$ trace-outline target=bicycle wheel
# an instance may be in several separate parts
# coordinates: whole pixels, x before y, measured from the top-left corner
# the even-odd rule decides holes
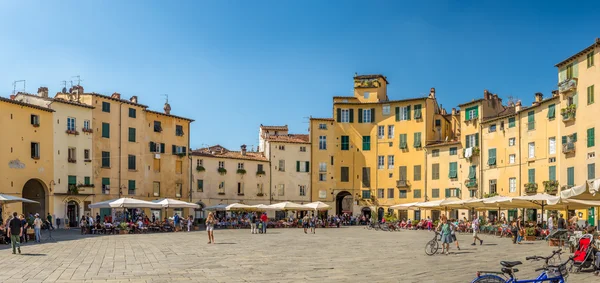
[[[439,245],[438,241],[434,240],[430,240],[426,245],[425,250],[426,254],[431,256],[432,255],[436,254],[439,248]]]
[[[366,228],[369,230],[371,230],[373,228],[372,225],[368,225]]]
[[[475,279],[472,283],[504,283],[507,281],[502,278],[498,276],[489,274],[486,274]]]

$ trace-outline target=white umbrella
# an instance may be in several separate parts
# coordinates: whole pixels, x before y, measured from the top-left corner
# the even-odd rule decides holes
[[[312,210],[322,211],[327,210],[331,208],[331,206],[319,201],[318,201],[307,204],[304,205],[304,206],[311,209]]]
[[[399,210],[417,210],[421,209],[416,205],[423,203],[421,202],[415,202],[411,203],[407,203],[390,206],[390,209]]]
[[[276,210],[276,209],[268,205],[260,204],[256,205],[249,206],[249,210],[258,211],[263,211]]]
[[[20,202],[29,203],[39,203],[39,202],[27,199],[9,195],[4,194],[0,194],[0,202],[1,204],[12,203]]]
[[[162,208],[161,204],[130,198],[121,198],[95,203],[89,205],[89,208]]]
[[[154,203],[161,204],[163,208],[199,208],[201,207],[197,204],[187,202],[173,199],[165,198],[163,199],[151,201]]]
[[[461,200],[455,197],[451,198],[444,199],[420,203],[416,205],[418,207],[428,209],[438,209],[447,208],[449,203],[450,204],[460,202]]]
[[[208,211],[225,211],[227,206],[228,205],[223,204],[219,204],[219,205],[210,206],[203,209],[203,210]]]
[[[250,206],[238,203],[234,203],[226,206],[225,209],[227,211],[245,210],[247,210],[251,208]]]
[[[304,206],[303,205],[287,201],[285,202],[283,202],[271,205],[269,205],[277,210],[282,210],[287,211],[285,210],[300,211],[304,211],[311,210],[311,209]]]

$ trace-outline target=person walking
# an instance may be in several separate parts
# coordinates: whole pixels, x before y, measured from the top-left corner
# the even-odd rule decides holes
[[[454,242],[456,242],[457,251],[458,250],[460,250],[459,242],[457,241],[456,232],[456,231],[458,227],[458,221],[453,223],[453,222],[448,221],[452,224],[451,227],[451,235]]]
[[[310,219],[308,215],[308,212],[302,219],[302,224],[304,231],[305,234],[307,234],[307,230],[309,227],[309,223]]]
[[[517,222],[517,228],[518,232],[517,243],[520,244],[525,234],[524,228],[523,227],[522,218],[520,217],[518,217]]]
[[[566,222],[563,216],[563,214],[561,214],[559,215],[558,224],[558,229],[567,229],[566,226]]]
[[[451,235],[452,229],[452,224],[448,221],[446,216],[442,215],[440,223],[438,225],[437,230],[441,230],[442,248],[443,248],[442,253],[448,255],[449,253],[449,248],[450,244],[454,241]]]
[[[175,230],[176,232],[179,231],[180,225],[180,218],[178,214],[176,213],[175,213],[173,221],[174,221]]]
[[[216,222],[214,217],[213,212],[210,212],[205,222],[206,227],[209,241],[208,244],[214,243],[214,226],[215,222]]]
[[[471,224],[473,232],[473,241],[472,246],[476,245],[476,240],[479,240],[481,246],[483,242],[483,240],[478,237],[479,227],[480,223],[479,219],[476,214],[474,214],[472,224]]]
[[[511,230],[513,237],[513,244],[516,244],[519,236],[519,231],[518,226],[516,221],[513,221],[511,224]]]
[[[41,231],[42,221],[40,218],[39,214],[36,213],[35,215],[35,219],[33,223],[35,235],[35,242],[41,243]]]
[[[26,219],[24,214],[21,214],[20,216],[21,224],[23,228],[23,232],[20,238],[21,238],[21,243],[25,242],[26,244],[28,241],[28,239],[27,230],[30,226],[27,220]]]
[[[266,212],[265,212],[261,215],[262,229],[262,233],[265,234],[266,234],[267,226],[268,222],[268,218],[266,214]]]
[[[316,229],[318,218],[313,214],[309,221],[310,221],[309,224],[311,233],[315,234],[316,230]]]
[[[20,239],[23,235],[23,227],[21,219],[19,219],[17,212],[13,212],[13,217],[9,222],[8,237],[10,237],[13,254],[17,254],[15,250],[18,250],[18,253],[21,254],[20,243]]]
[[[54,230],[54,228],[52,222],[52,217],[50,213],[49,212],[46,218],[49,224],[47,225],[49,225],[49,229]]]
[[[252,213],[251,217],[250,215],[251,234],[256,234],[258,233],[256,225],[257,219],[256,213]]]
[[[192,223],[193,220],[192,215],[189,215],[187,221],[187,232],[190,232],[191,231]]]

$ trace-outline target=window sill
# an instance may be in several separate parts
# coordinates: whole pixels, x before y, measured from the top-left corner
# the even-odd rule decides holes
[[[197,190],[197,193],[203,193],[203,190]]]
[[[90,162],[93,160],[88,159],[85,159],[84,162]]]
[[[218,195],[225,195],[225,193],[223,192],[219,192]]]
[[[32,157],[32,159],[36,160],[40,160],[40,157]]]
[[[153,194],[154,197],[159,197],[161,195],[157,194]]]
[[[102,169],[111,169],[111,167],[109,167],[101,166]]]
[[[236,195],[240,196],[244,196],[244,194],[243,193],[239,193]]]
[[[129,172],[138,172],[138,170],[136,169],[128,169]]]

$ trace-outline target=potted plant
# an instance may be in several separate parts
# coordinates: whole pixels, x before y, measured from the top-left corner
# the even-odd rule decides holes
[[[557,193],[559,185],[558,181],[554,180],[549,180],[551,181],[544,181],[543,184],[545,188],[545,192],[548,194],[552,194],[553,195]]]
[[[246,174],[246,170],[244,169],[237,169],[236,173],[239,174],[243,175]]]
[[[218,169],[218,173],[222,174],[220,175],[225,175],[227,172],[228,171],[224,168],[219,167]]]
[[[262,171],[257,171],[256,174],[257,176],[264,175],[266,174],[264,170],[260,170]]]
[[[128,224],[125,222],[121,222],[118,227],[119,227],[120,231],[119,233],[122,234],[127,234],[128,232]]]
[[[533,227],[529,227],[525,229],[525,240],[528,241],[535,241],[535,228]]]
[[[530,194],[534,194],[537,193],[538,186],[537,183],[527,183],[524,185],[526,193]]]
[[[498,193],[490,193],[488,194],[484,194],[484,198],[490,198],[496,196],[498,196]]]
[[[177,153],[176,155],[181,158],[186,156],[186,153]]]
[[[78,194],[78,187],[75,185],[69,185],[68,192],[71,194]]]
[[[199,165],[196,166],[196,171],[199,172],[204,172],[205,170],[205,168],[203,166]]]

